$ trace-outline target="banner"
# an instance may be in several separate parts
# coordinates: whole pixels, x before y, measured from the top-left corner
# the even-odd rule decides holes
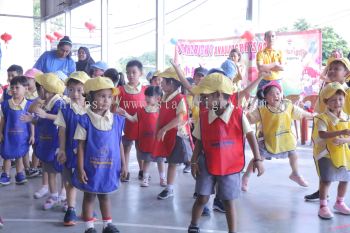
[[[282,33],[277,33],[275,44],[275,49],[282,51],[284,71],[279,74],[282,79],[284,94],[287,95],[296,94],[305,96],[314,94],[318,94],[320,85],[319,77],[322,63],[322,57],[321,30],[306,31]],[[243,77],[244,75],[243,85],[246,85],[257,78],[256,53],[265,48],[264,34],[255,34],[253,41],[248,41],[239,37],[232,37],[219,39],[197,40],[190,40],[178,39],[175,49],[175,61],[181,64],[187,77],[193,77],[194,69],[200,65],[206,68],[218,68],[227,58],[231,50],[234,48],[238,49],[242,55],[240,64],[243,68]]]

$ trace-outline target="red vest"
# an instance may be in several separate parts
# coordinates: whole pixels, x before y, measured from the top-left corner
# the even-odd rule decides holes
[[[146,153],[152,153],[156,136],[156,127],[159,114],[158,112],[152,112],[150,113],[146,112],[144,108],[143,108],[139,110],[138,115],[138,122],[139,120],[138,129],[138,148],[141,152]]]
[[[207,168],[210,174],[219,176],[232,174],[240,172],[244,167],[245,162],[244,149],[244,138],[242,122],[242,116],[243,112],[241,108],[234,107],[231,117],[228,123],[223,122],[221,118],[216,118],[210,125],[208,119],[209,111],[204,111],[200,112],[200,116],[201,138],[203,146],[203,150],[205,155]]]
[[[119,106],[125,110],[128,114],[132,115],[136,114],[138,110],[146,105],[144,92],[147,87],[148,86],[142,86],[142,87],[141,91],[137,94],[130,94],[126,92],[123,86],[119,87],[120,93],[118,97],[120,101],[120,102]],[[138,122],[131,122],[127,120],[126,119],[124,130],[125,137],[129,140],[136,140],[138,136]]]
[[[180,101],[185,98],[182,94],[178,94],[171,100],[167,102],[161,102],[158,121],[157,126],[157,131],[167,124],[176,117],[176,109]],[[172,152],[175,146],[176,139],[177,133],[177,127],[174,127],[166,132],[165,136],[163,141],[155,140],[153,151],[153,156],[158,157],[168,157]],[[191,141],[191,136],[189,124],[186,122],[186,129]],[[188,114],[186,114],[184,121],[188,122]]]

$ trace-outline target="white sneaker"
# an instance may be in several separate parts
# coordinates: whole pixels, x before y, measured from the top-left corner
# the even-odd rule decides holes
[[[65,202],[67,198],[66,197],[66,193],[61,193],[58,198],[60,202]]]
[[[149,178],[148,177],[144,177],[140,185],[142,187],[148,187],[149,185]]]
[[[167,181],[165,177],[161,178],[160,179],[160,186],[162,187],[166,187],[167,185]]]
[[[47,195],[48,193],[48,188],[47,186],[43,186],[43,187],[34,193],[34,198],[37,199],[41,198]]]

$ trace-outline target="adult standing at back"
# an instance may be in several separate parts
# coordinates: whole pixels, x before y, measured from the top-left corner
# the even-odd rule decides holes
[[[266,43],[266,47],[262,50],[258,52],[256,57],[257,67],[259,72],[264,72],[268,73],[268,75],[264,75],[264,78],[260,82],[258,85],[258,90],[259,90],[265,85],[272,81],[276,81],[280,83],[281,86],[281,81],[280,71],[284,70],[282,63],[283,59],[282,52],[281,50],[276,50],[274,46],[275,44],[276,37],[276,33],[273,31],[267,31],[264,35],[264,39]]]
[[[86,47],[80,47],[78,50],[78,62],[76,62],[76,71],[83,71],[88,74],[90,74],[91,71],[91,67],[95,62],[91,56],[90,53],[89,49]]]
[[[52,72],[61,71],[68,76],[73,72],[76,70],[76,65],[74,61],[71,57],[72,42],[68,36],[64,36],[59,42],[56,50],[47,51],[42,54],[37,61],[34,66],[34,68],[35,68],[42,71],[43,73],[47,73]]]

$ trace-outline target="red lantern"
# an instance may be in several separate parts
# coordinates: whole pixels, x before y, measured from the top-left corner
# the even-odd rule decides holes
[[[1,39],[6,43],[4,44],[8,44],[8,40],[9,42],[12,38],[13,37],[9,34],[5,32],[5,33],[1,35]]]
[[[89,22],[85,22],[85,24],[84,24],[87,29],[88,29],[90,33],[92,33],[96,27],[95,25]]]
[[[50,42],[51,44],[54,40],[55,42],[55,39],[52,35],[48,34],[46,36],[46,40],[47,38]]]
[[[253,33],[249,31],[245,31],[241,37],[242,39],[246,39],[248,41],[252,41],[254,38],[254,34]]]
[[[53,33],[57,40],[61,40],[59,39],[63,38],[63,35],[58,32],[55,32]]]

